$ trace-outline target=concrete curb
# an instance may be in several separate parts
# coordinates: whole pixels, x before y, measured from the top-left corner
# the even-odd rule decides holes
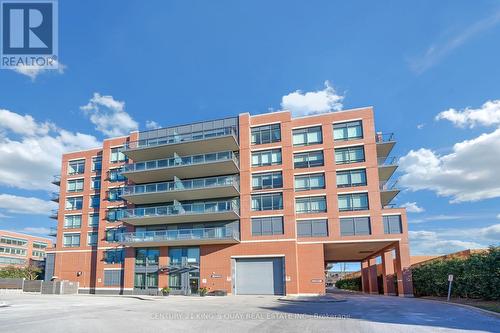
[[[450,305],[453,305],[465,308],[484,313],[484,314],[492,316],[498,318],[500,318],[500,313],[495,312],[488,310],[476,307],[470,305],[457,303],[444,301],[432,299],[430,299],[415,297],[414,299],[439,303]]]
[[[0,302],[0,308],[4,307],[8,307],[10,305],[5,302]]]

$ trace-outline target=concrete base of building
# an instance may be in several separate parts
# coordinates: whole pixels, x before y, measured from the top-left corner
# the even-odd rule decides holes
[[[101,288],[103,289],[97,288],[80,288],[78,291],[79,294],[86,294],[107,295],[134,295],[134,294],[133,290],[123,289],[113,289]]]

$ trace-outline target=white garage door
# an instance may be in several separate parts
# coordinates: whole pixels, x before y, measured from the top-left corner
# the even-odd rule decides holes
[[[244,294],[253,295],[284,295],[284,271],[283,258],[238,258],[235,263],[235,294],[244,295]]]

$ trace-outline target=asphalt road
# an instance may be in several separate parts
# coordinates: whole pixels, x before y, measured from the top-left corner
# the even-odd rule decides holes
[[[186,297],[182,296],[173,296],[143,300],[128,297],[80,295],[0,294],[0,305],[3,301],[8,305],[0,308],[0,327],[2,332],[49,332],[53,333],[84,332],[235,332],[389,332],[500,332],[500,319],[480,312],[452,305],[417,299],[365,295],[359,294],[343,294],[337,295],[342,302],[329,303],[284,301],[271,296]]]

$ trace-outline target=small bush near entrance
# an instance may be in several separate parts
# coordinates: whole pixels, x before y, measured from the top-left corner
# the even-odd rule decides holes
[[[450,259],[437,261],[412,268],[412,276],[415,296],[438,296],[443,297],[447,296],[448,288],[448,275],[453,273],[454,277],[452,285],[452,297],[470,298],[490,300],[500,300],[500,247],[490,247],[487,252],[478,254],[472,254],[468,259]]]
[[[355,278],[351,278],[338,280],[335,284],[336,287],[340,289],[352,290],[355,291],[361,291],[361,277],[357,277]]]

